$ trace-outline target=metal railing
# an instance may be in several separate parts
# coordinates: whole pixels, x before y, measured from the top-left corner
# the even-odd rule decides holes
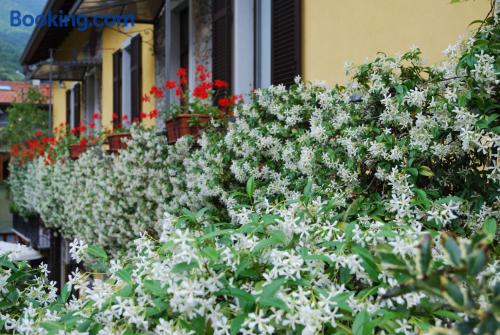
[[[27,219],[17,214],[13,214],[13,227],[14,231],[19,237],[19,238],[32,247],[38,250],[41,250],[50,248],[50,231],[46,228],[44,226],[41,220],[38,216],[33,216]]]

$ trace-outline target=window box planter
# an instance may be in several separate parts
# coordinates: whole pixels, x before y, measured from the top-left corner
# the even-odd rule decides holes
[[[69,150],[70,154],[70,158],[73,160],[77,160],[88,148],[89,147],[85,144],[86,145],[78,144],[71,144]]]
[[[107,138],[109,146],[109,150],[113,152],[117,152],[120,150],[125,149],[127,148],[127,144],[125,142],[126,139],[132,139],[132,137],[130,133],[119,133],[117,134],[113,134],[108,136]]]
[[[180,114],[176,116],[167,120],[166,119],[167,140],[169,144],[173,144],[180,138],[186,135],[190,135],[197,139],[200,136],[204,128],[208,126],[210,119],[210,115],[204,114]]]

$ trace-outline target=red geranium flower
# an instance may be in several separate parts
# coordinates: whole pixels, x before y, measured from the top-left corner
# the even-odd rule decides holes
[[[152,95],[153,95],[157,98],[159,98],[163,97],[163,90],[157,87],[158,86],[153,86],[150,91],[149,93]]]
[[[118,114],[114,113],[112,115],[112,119],[115,120],[119,118]]]
[[[81,138],[79,142],[80,147],[81,146],[85,146],[87,145],[87,141],[86,138]]]
[[[10,151],[13,156],[16,156],[19,152],[19,145],[17,144],[15,144],[11,146]]]
[[[229,86],[228,82],[222,80],[216,79],[214,82],[214,86],[218,88],[225,88],[229,87]]]
[[[182,68],[179,68],[176,74],[179,77],[185,77],[187,75],[187,71],[186,69],[181,67]]]
[[[141,112],[140,114],[140,118],[143,119],[144,119],[148,116],[147,115],[145,112]]]
[[[168,89],[174,89],[176,86],[176,81],[172,80],[167,80],[165,84],[165,87]]]
[[[96,127],[95,123],[91,121],[91,122],[88,123],[88,127],[91,129],[94,129]]]
[[[142,101],[145,102],[150,102],[150,97],[146,94],[144,94],[142,98]]]
[[[78,129],[77,128],[73,128],[70,130],[71,134],[77,134],[78,133]]]
[[[221,98],[218,100],[218,104],[222,107],[228,107],[232,104],[231,103],[230,99],[226,98]]]
[[[183,92],[182,88],[180,87],[178,87],[175,92],[176,97],[177,96],[181,96]]]
[[[100,114],[97,112],[93,114],[92,117],[94,120],[98,120],[100,118]]]
[[[37,137],[41,137],[43,134],[44,133],[40,130],[38,130],[35,132],[35,136]]]
[[[151,119],[155,119],[159,114],[159,111],[157,109],[153,109],[149,114],[149,116]]]

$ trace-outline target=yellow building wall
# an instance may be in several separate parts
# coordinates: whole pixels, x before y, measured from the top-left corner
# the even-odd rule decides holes
[[[112,56],[114,52],[121,48],[125,41],[132,37],[129,35],[140,32],[142,40],[142,94],[149,93],[150,89],[155,83],[155,60],[153,47],[154,43],[153,26],[148,24],[137,24],[125,31],[123,28],[117,29],[104,28],[102,36],[102,112],[102,125],[107,128],[112,128],[113,100],[113,66]],[[152,102],[142,102],[142,111],[146,113],[150,112],[154,105],[153,98]],[[147,125],[155,125],[154,120],[147,119],[142,122]]]
[[[54,52],[54,57],[55,61],[68,61],[76,59],[83,59],[83,48],[89,37],[89,31],[85,31],[79,32],[75,30],[71,32]],[[61,124],[69,122],[66,118],[66,96],[65,94],[66,90],[71,89],[76,82],[68,81],[54,81],[52,85],[52,119],[53,128],[60,127]]]
[[[329,84],[345,83],[344,62],[351,62],[358,65],[375,56],[378,51],[391,55],[409,50],[412,46],[420,47],[426,60],[430,63],[438,62],[443,59],[443,51],[450,44],[455,42],[460,35],[466,35],[468,26],[472,21],[484,18],[489,10],[489,0],[479,0],[450,4],[450,0],[302,0],[303,36],[302,65],[303,77],[307,80],[326,80]]]
[[[122,29],[117,29],[103,28],[101,44],[102,60],[102,93],[101,109],[102,119],[102,124],[105,128],[112,129],[112,123],[113,79],[112,66],[112,53],[122,47],[123,43],[135,33],[140,33],[142,38],[142,90],[143,94],[148,92],[155,82],[155,68],[153,48],[153,26],[145,24],[136,24],[135,26],[125,31]],[[89,36],[88,32],[80,32],[74,31],[69,35],[54,53],[54,60],[59,61],[73,60],[75,56],[79,59],[83,57],[83,49],[88,40]],[[53,128],[58,127],[62,123],[66,123],[66,98],[65,91],[71,88],[75,82],[67,81],[61,82],[55,81],[52,86],[53,90]],[[148,114],[154,105],[153,99],[150,103],[143,102],[142,110]],[[148,119],[143,121],[145,125],[154,125],[155,121]]]
[[[66,116],[66,90],[72,87],[72,82],[65,81],[61,83],[55,81],[52,86],[52,107],[53,113],[52,111],[53,128],[60,128],[61,124],[67,123]]]

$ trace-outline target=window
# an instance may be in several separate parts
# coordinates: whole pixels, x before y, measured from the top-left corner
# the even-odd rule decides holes
[[[99,123],[93,120],[93,114],[99,111],[99,84],[98,75],[99,73],[98,68],[93,68],[87,75],[84,82],[85,87],[84,114],[84,120],[87,124],[92,121],[97,123]],[[96,124],[96,127],[99,127],[99,124]]]
[[[271,50],[271,84],[283,84],[287,86],[293,84],[295,76],[301,74],[301,15],[300,0],[272,0],[272,7]]]
[[[125,125],[124,120],[126,119],[130,121],[139,120],[142,108],[142,40],[139,34],[124,43],[121,50],[116,51],[113,55],[113,112],[118,117],[114,119],[114,126]]]
[[[130,39],[122,51],[122,57],[121,74],[122,72],[121,94],[122,118],[126,120],[131,121],[131,84],[131,58]],[[120,122],[124,122],[121,119]]]
[[[81,99],[80,92],[81,94],[81,85],[78,83],[73,86],[73,88],[66,91],[66,119],[67,125],[71,128],[78,127],[81,123],[80,113],[81,111],[80,105]]]
[[[255,87],[264,88],[271,85],[271,22],[272,0],[256,0],[255,17]]]
[[[213,21],[212,38],[212,74],[214,79],[218,79],[226,81],[231,84],[232,82],[232,35],[232,24],[231,0],[212,0],[212,17]]]
[[[179,21],[180,26],[179,33],[179,40],[180,48],[179,46],[180,54],[179,52],[180,67],[185,68],[189,72],[189,8],[184,8],[179,14]]]
[[[255,85],[254,80],[254,49],[255,45],[254,22],[255,1],[239,1],[235,0],[233,3],[233,12],[234,17],[233,30],[233,79],[233,94],[247,94],[251,92]]]
[[[119,51],[114,52],[112,57],[113,61],[113,109],[112,113],[117,116],[113,119],[113,127],[117,128],[122,118],[122,50],[117,50]]]
[[[131,39],[130,48],[130,59],[131,65],[130,69],[131,77],[131,114],[132,120],[139,120],[141,115],[142,107],[142,40],[141,35],[138,34]]]
[[[0,154],[0,181],[4,181],[8,179],[9,175],[9,156],[6,154]]]
[[[8,121],[7,112],[7,107],[4,107],[0,108],[0,127],[4,127],[6,126]]]

